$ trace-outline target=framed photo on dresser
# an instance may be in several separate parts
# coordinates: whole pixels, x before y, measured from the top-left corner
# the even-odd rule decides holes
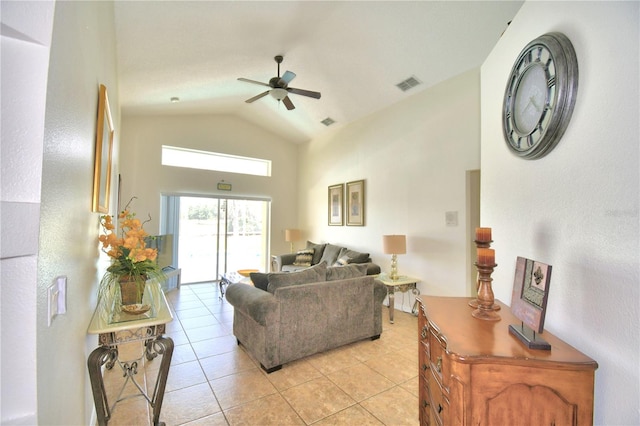
[[[512,313],[527,326],[537,333],[542,333],[544,328],[544,322],[549,292],[550,281],[552,266],[544,263],[521,257],[517,257],[514,284],[512,293],[511,308]]]

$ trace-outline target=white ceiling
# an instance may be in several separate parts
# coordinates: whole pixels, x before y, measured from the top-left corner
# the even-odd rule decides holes
[[[426,88],[481,65],[523,3],[519,1],[282,1],[115,1],[115,8],[119,78],[119,95],[123,114],[230,114],[239,116],[294,142],[306,141],[327,130],[320,120],[330,117],[336,121],[335,127],[351,122],[404,99]],[[298,75],[289,86],[321,92],[320,100],[290,94],[296,109],[289,111],[272,97],[266,96],[248,105],[244,101],[264,91],[266,87],[238,81],[238,77],[265,82],[278,73],[274,55],[284,55],[281,74],[290,69]],[[406,92],[400,91],[395,85],[414,75],[422,84]],[[170,103],[171,97],[180,97],[180,103]]]

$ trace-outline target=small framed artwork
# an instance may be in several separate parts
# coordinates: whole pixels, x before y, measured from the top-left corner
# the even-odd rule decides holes
[[[96,134],[95,157],[92,208],[92,212],[108,213],[110,193],[111,172],[112,162],[112,150],[114,134],[114,127],[108,101],[107,90],[104,85],[100,85]]]
[[[516,317],[535,332],[542,333],[544,328],[544,323],[549,291],[551,273],[552,269],[551,265],[520,257],[517,257],[516,270],[512,295],[511,306],[511,310]]]
[[[347,203],[346,224],[349,226],[364,226],[365,214],[365,180],[359,180],[346,183]]]
[[[336,184],[328,187],[328,225],[333,226],[343,226],[343,204],[344,184]]]

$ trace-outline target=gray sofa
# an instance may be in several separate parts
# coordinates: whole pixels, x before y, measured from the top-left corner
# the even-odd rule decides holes
[[[318,244],[308,241],[307,242],[306,248],[296,253],[292,253],[272,256],[272,263],[271,268],[272,272],[292,272],[301,270],[325,261],[328,267],[350,264],[363,264],[367,265],[366,275],[375,275],[379,274],[381,270],[379,265],[373,263],[368,253],[364,253],[349,249],[345,247],[327,243]],[[296,259],[299,258],[299,254],[309,250],[313,250],[309,264],[302,262],[297,264]]]
[[[302,271],[287,273],[252,274],[253,285],[241,283],[228,285],[225,297],[234,308],[233,332],[237,340],[261,366],[268,373],[278,370],[285,363],[360,340],[379,338],[382,331],[382,302],[387,293],[384,285],[370,276],[365,275],[366,265],[352,265],[329,268],[324,262]]]

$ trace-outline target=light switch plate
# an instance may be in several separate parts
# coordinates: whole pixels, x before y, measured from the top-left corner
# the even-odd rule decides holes
[[[48,326],[51,326],[54,316],[66,313],[66,283],[67,279],[66,276],[59,276],[54,281],[47,289],[48,305]]]

